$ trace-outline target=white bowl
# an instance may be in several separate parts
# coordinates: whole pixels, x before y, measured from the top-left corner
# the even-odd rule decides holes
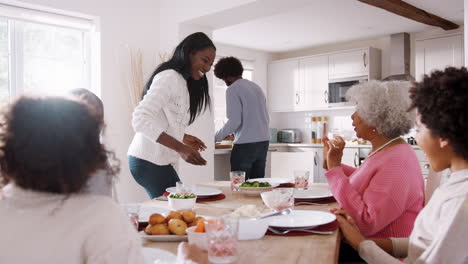
[[[190,210],[194,208],[196,201],[196,196],[195,198],[183,199],[171,198],[170,195],[166,198],[168,198],[169,206],[174,210]]]
[[[269,223],[268,219],[263,219],[249,218],[241,217],[240,219],[239,217],[238,239],[241,240],[254,240],[263,238],[268,228],[269,224]]]
[[[208,240],[207,235],[205,232],[203,233],[194,232],[194,230],[196,227],[197,226],[194,226],[187,228],[186,231],[188,237],[188,241],[190,244],[194,244],[198,247],[204,250],[208,250]]]

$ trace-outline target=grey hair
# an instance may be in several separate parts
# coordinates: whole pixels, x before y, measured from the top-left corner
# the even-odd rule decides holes
[[[414,126],[415,118],[415,111],[408,112],[411,102],[409,95],[410,82],[402,81],[389,81],[385,82],[377,81],[370,81],[368,82],[352,86],[348,91],[346,95],[349,101],[356,104],[356,113],[362,118],[366,124],[375,128],[379,134],[389,138],[397,137],[408,133],[410,129]]]

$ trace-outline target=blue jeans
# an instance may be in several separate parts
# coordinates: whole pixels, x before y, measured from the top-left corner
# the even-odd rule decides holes
[[[166,188],[176,186],[176,182],[180,180],[177,173],[172,165],[160,166],[145,160],[137,158],[132,156],[128,156],[129,165],[130,171],[136,182],[144,188],[151,199],[158,197],[164,194]]]
[[[231,165],[231,171],[246,171],[246,179],[259,178],[264,178],[265,172],[266,159],[269,145],[269,141],[263,141],[261,142],[250,143],[240,144],[234,144],[232,150],[230,159]]]

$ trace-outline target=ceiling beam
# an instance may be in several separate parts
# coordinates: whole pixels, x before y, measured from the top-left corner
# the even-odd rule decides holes
[[[380,8],[395,14],[429,25],[433,26],[440,27],[445,30],[451,30],[459,28],[459,25],[418,8],[403,1],[399,0],[356,0],[363,3]]]

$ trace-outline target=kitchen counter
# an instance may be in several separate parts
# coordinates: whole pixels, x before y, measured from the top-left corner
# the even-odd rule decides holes
[[[269,147],[269,151],[278,151],[278,148],[319,148],[323,147],[323,144],[301,143],[270,143]],[[347,143],[345,147],[348,148],[371,148],[371,144],[353,144]],[[214,155],[226,154],[230,154],[232,149],[233,148],[225,148],[223,149],[215,149]],[[415,149],[419,149],[421,148],[417,145],[413,145],[411,146]]]

